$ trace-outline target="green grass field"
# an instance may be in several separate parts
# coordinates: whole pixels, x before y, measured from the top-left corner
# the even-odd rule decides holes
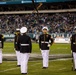
[[[67,74],[72,75],[76,75],[76,72],[74,71],[72,71],[72,60],[70,59],[66,60],[50,60],[49,63],[49,68],[47,69],[42,69],[42,60],[37,60],[29,61],[28,66],[28,75],[69,75]],[[0,75],[21,75],[20,71],[20,67],[17,67],[16,65],[16,61],[3,61],[2,65],[1,63],[0,66]],[[70,44],[53,44],[50,48],[50,54],[71,54]],[[5,42],[4,45],[3,54],[6,54],[15,53],[14,49],[14,45],[13,42]],[[33,46],[32,49],[32,53],[36,53],[40,54],[40,52],[39,47],[37,43],[33,43],[32,46]]]
[[[50,54],[70,54],[71,53],[70,44],[53,44],[50,48]],[[14,49],[14,45],[13,42],[8,43],[10,42],[5,42],[4,45],[3,53],[15,53]],[[40,53],[39,46],[37,43],[33,43],[32,46],[32,53]]]
[[[50,60],[48,69],[42,69],[42,61],[38,61],[40,60],[36,61],[29,61],[28,66],[28,75],[76,75],[76,71],[72,71],[72,63],[70,59],[68,60],[54,60],[56,61],[52,60],[54,61]],[[0,75],[21,75],[20,71],[20,67],[17,67],[16,65],[16,61],[4,61],[3,64],[0,65]]]

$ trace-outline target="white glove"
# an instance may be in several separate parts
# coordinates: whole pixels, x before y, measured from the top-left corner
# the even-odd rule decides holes
[[[14,52],[16,50],[14,47]]]
[[[50,44],[48,44],[48,47],[50,47]]]
[[[72,49],[71,52],[72,54]]]
[[[41,51],[41,48],[40,49]]]

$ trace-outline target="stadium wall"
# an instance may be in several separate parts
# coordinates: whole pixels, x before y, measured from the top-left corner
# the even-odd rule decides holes
[[[76,12],[76,9],[62,9],[64,10],[60,9],[62,10],[40,10],[37,12],[41,13],[58,13],[61,12],[59,13],[70,12]],[[32,10],[34,11],[12,11],[4,12],[0,12],[0,14],[28,14],[26,13],[31,14],[34,13],[32,12],[37,13],[36,11]]]
[[[55,38],[54,43],[70,43],[70,38]]]
[[[54,43],[70,43],[70,40],[71,34],[66,34],[62,33],[56,34],[57,33],[52,33],[51,35],[53,39],[54,37]],[[10,41],[14,41],[14,39],[15,35],[13,34],[4,34],[5,41],[12,42]],[[28,34],[32,39],[35,38],[36,35],[32,33],[28,33]],[[40,34],[39,33],[39,35],[40,35]]]

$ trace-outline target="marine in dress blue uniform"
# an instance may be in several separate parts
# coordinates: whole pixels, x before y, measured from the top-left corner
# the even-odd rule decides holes
[[[51,35],[48,34],[48,28],[47,27],[43,27],[42,30],[43,34],[39,36],[39,45],[41,52],[43,60],[43,67],[44,69],[48,68],[49,56],[49,48],[53,43],[53,38],[52,40]]]
[[[20,66],[20,60],[21,62],[20,57],[20,45],[18,43],[18,39],[20,35],[20,30],[21,29],[17,28],[15,33],[14,44],[14,48],[16,53],[17,61],[17,66]]]
[[[2,50],[4,46],[4,37],[1,33],[0,36],[0,64],[2,64]]]
[[[32,51],[32,47],[31,38],[26,34],[27,30],[27,28],[25,27],[23,27],[20,29],[21,35],[18,40],[18,44],[20,44],[20,48],[21,58],[21,73],[23,74],[27,74],[27,72],[28,66],[27,66],[30,54]]]
[[[76,27],[74,30],[74,33],[71,38],[71,48],[73,56],[73,59],[74,63],[73,61],[74,65],[73,65],[75,72],[76,70]]]

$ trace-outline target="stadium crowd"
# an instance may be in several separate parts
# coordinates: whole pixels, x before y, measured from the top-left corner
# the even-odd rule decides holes
[[[14,15],[0,15],[0,28],[2,33],[9,33],[10,34],[15,32],[16,28],[21,28],[22,26],[26,26],[28,29],[28,33],[36,33],[34,32],[39,31],[40,32],[43,26],[48,26],[50,34],[51,33],[72,33],[73,30],[76,25],[76,13],[58,13],[54,14],[39,14],[37,17],[37,14],[28,14]]]

